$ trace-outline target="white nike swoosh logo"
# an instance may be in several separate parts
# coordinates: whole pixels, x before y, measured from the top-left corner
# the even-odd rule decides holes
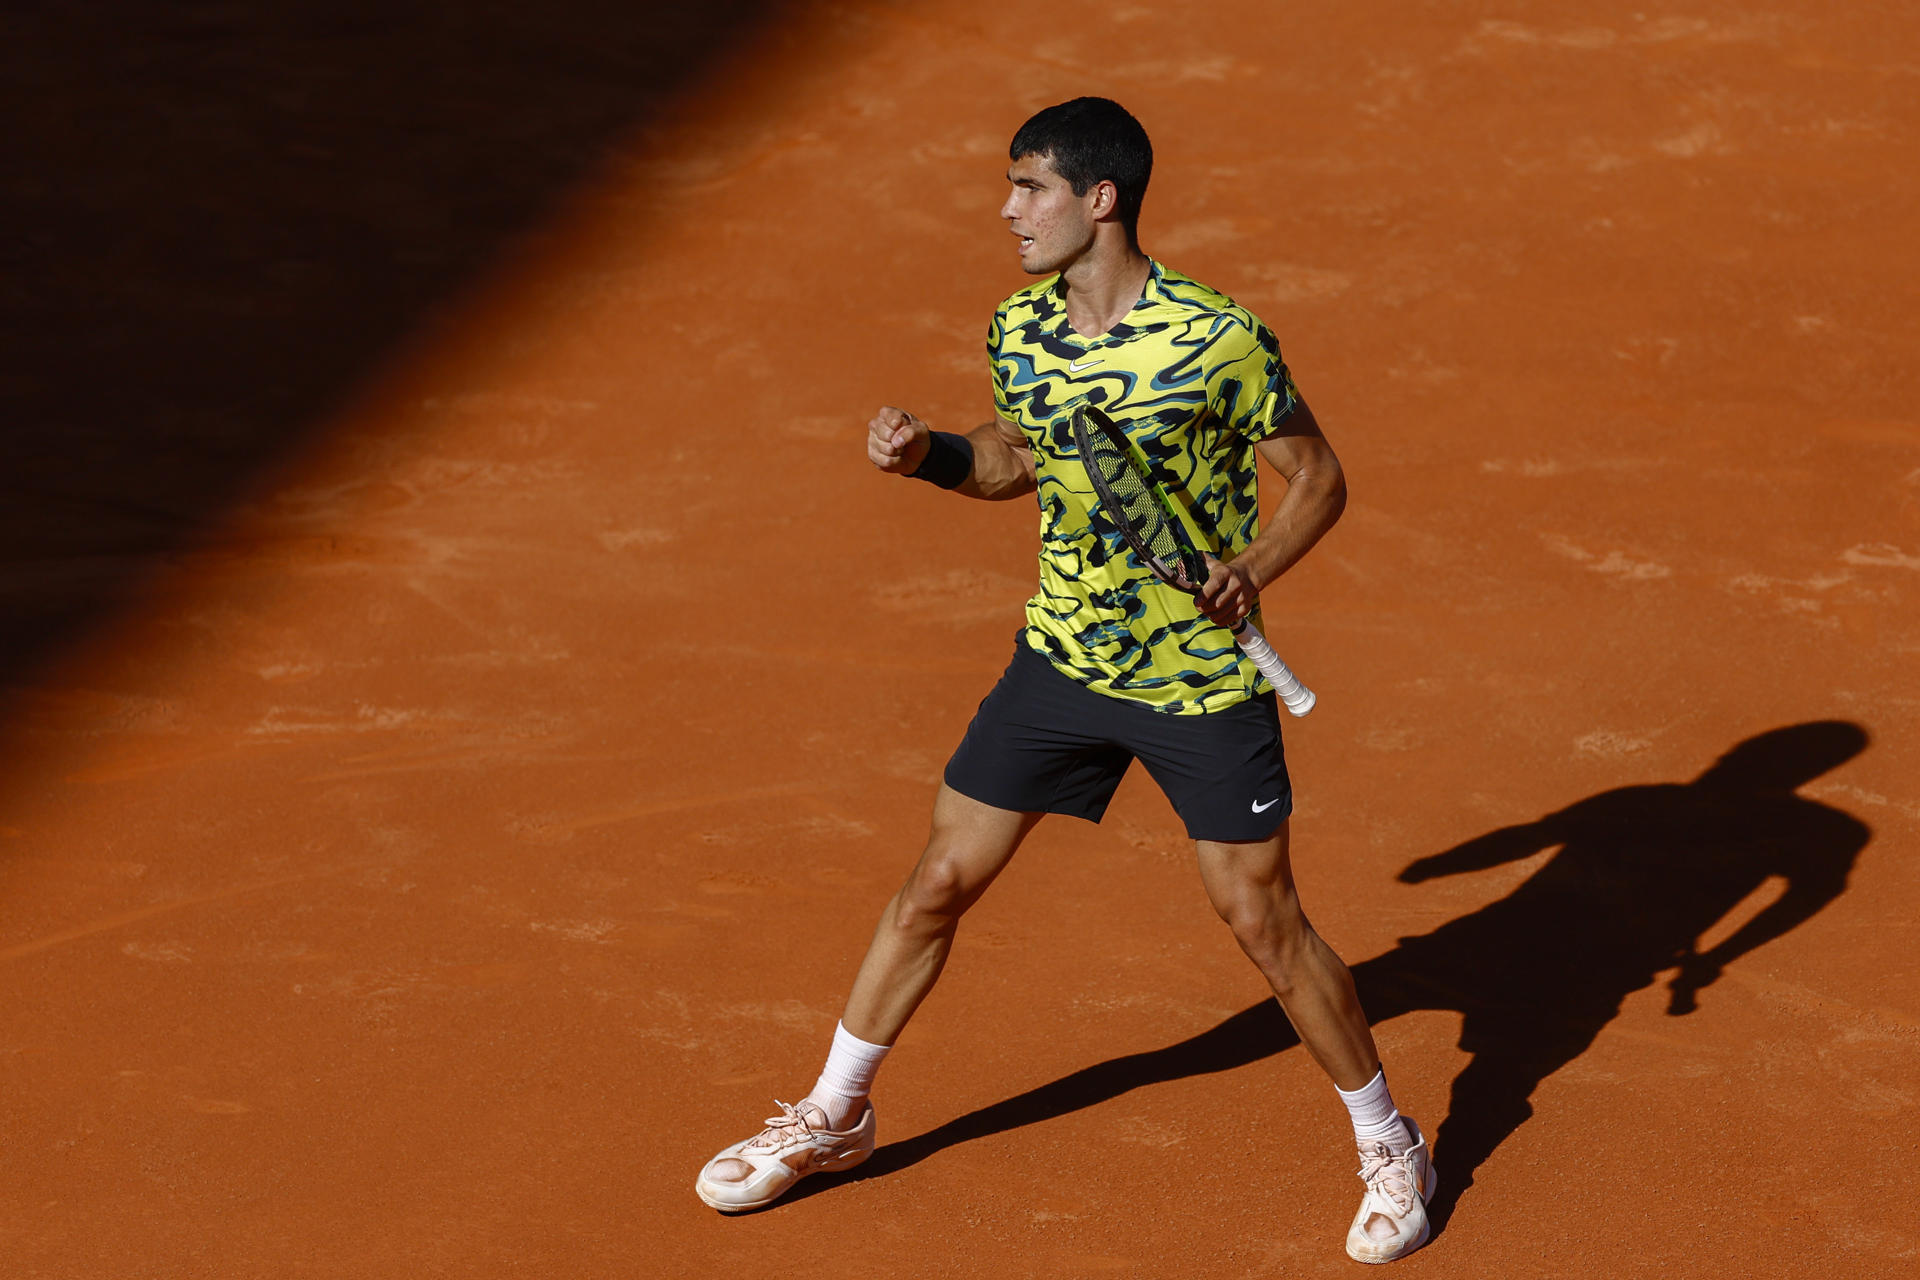
[[[1252,812],[1256,814],[1264,812],[1278,803],[1278,797],[1274,800],[1270,801],[1264,805],[1254,801],[1251,805]]]
[[[1075,372],[1103,363],[1103,358],[1074,362],[1070,363],[1069,370]]]

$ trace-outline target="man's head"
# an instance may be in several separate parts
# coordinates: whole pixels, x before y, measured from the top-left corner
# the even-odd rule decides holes
[[[1083,222],[1090,236],[1093,222],[1108,221],[1123,229],[1129,244],[1137,247],[1137,220],[1152,168],[1152,147],[1141,124],[1119,104],[1104,98],[1084,97],[1044,109],[1021,126],[1011,142],[1009,179],[1016,189],[1001,213],[1023,238],[1023,266],[1034,273],[1059,269],[1070,231],[1061,221]],[[1038,257],[1026,241],[1033,231],[1045,232]]]

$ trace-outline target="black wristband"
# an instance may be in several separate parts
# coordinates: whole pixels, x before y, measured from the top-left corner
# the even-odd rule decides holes
[[[970,440],[962,435],[944,432],[933,432],[930,437],[928,450],[919,466],[910,476],[933,483],[942,488],[952,490],[971,476],[974,454]]]

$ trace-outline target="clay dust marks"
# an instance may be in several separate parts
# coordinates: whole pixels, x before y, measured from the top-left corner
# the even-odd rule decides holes
[[[1817,53],[1822,24],[1799,14],[1776,11],[1715,18],[1616,13],[1606,23],[1484,20],[1458,44],[1455,64],[1573,86],[1610,79],[1625,92],[1584,91],[1607,104],[1601,111],[1570,115],[1552,140],[1516,138],[1506,150],[1508,163],[1525,172],[1590,175],[1596,182],[1634,189],[1705,180],[1700,171],[1745,163],[1771,148],[1790,146],[1804,152],[1865,147],[1874,139],[1891,140],[1901,129],[1878,94],[1858,94],[1845,110],[1835,111],[1824,93],[1804,91],[1809,56],[1841,67],[1847,60]],[[1843,39],[1871,42],[1870,21],[1850,23]]]
[[[172,965],[184,965],[193,963],[194,955],[192,949],[182,944],[173,942],[152,942],[136,940],[122,944],[120,949],[122,954],[145,962]]]
[[[210,892],[153,904],[104,916],[56,933],[0,948],[0,960],[13,959],[128,927],[156,917],[238,898],[294,884],[348,874],[372,864],[359,863],[231,886]]]
[[[1643,753],[1653,747],[1660,734],[1637,734],[1606,730],[1596,730],[1579,736],[1573,743],[1576,754],[1602,759],[1618,759]]]
[[[1295,264],[1263,262],[1248,265],[1247,276],[1256,284],[1245,291],[1249,296],[1280,305],[1292,305],[1333,299],[1347,292],[1355,284],[1353,275],[1346,271]]]
[[[1898,550],[1884,547],[1867,548],[1865,558],[1858,546],[1840,554],[1840,563],[1896,570],[1890,577],[1853,569],[1831,570],[1798,576],[1774,575],[1749,571],[1730,575],[1721,585],[1730,595],[1769,603],[1777,613],[1801,619],[1829,629],[1842,629],[1868,637],[1879,637],[1886,623],[1897,623],[1909,593],[1899,575]],[[1884,557],[1890,550],[1895,558],[1891,563]],[[1904,642],[1896,638],[1889,642],[1896,646]]]
[[[1637,46],[1697,45],[1702,46],[1775,42],[1788,24],[1782,16],[1758,15],[1731,22],[1717,22],[1704,18],[1674,15],[1650,18],[1636,13],[1628,23],[1614,26],[1584,25],[1551,28],[1503,19],[1484,19],[1461,46],[1463,52],[1482,55],[1500,46],[1571,50],[1583,52],[1630,51]]]
[[[967,655],[952,655],[921,650],[865,649],[855,646],[828,648],[789,645],[785,638],[754,642],[734,638],[693,644],[688,642],[656,642],[651,650],[662,655],[751,664],[763,670],[781,670],[794,665],[873,673],[944,674],[978,673],[979,660]],[[978,621],[985,615],[984,606],[946,602],[948,610],[934,614],[933,622]]]
[[[1622,581],[1649,582],[1672,578],[1674,570],[1671,566],[1656,560],[1646,559],[1619,549],[1611,549],[1601,552],[1591,550],[1569,538],[1559,534],[1542,534],[1541,541],[1550,551],[1595,573]]]
[[[1658,458],[1630,457],[1606,458],[1566,458],[1550,457],[1508,458],[1487,458],[1478,464],[1478,471],[1490,475],[1509,475],[1525,479],[1546,479],[1595,473],[1615,475],[1625,475],[1657,469],[1669,464]]]
[[[611,941],[619,934],[623,927],[621,921],[605,918],[588,920],[537,920],[529,922],[528,927],[532,932],[552,935],[569,941],[596,944],[605,944]]]
[[[308,783],[333,782],[455,768],[469,769],[481,766],[500,766],[547,756],[560,742],[516,738],[511,739],[374,752],[342,758],[337,767],[306,775],[301,780]]]
[[[152,774],[191,769],[218,762],[259,761],[263,750],[270,750],[279,744],[218,740],[211,742],[182,743],[164,742],[137,745],[118,740],[100,752],[88,754],[87,763],[64,774],[66,781],[90,784],[111,784],[145,777]]]
[[[572,816],[548,816],[521,819],[513,825],[521,839],[538,844],[563,843],[581,832],[694,809],[723,808],[781,797],[805,794],[813,789],[815,784],[796,782],[720,791],[699,791],[658,798],[625,805],[611,806]]]
[[[1911,551],[1889,543],[1858,544],[1843,551],[1839,557],[1844,564],[1882,568],[1894,568],[1911,571],[1920,571],[1920,546]]]
[[[468,729],[473,722],[469,716],[446,710],[361,703],[349,706],[318,704],[278,704],[268,706],[244,733],[258,740],[288,742],[311,737],[354,736],[402,731],[429,734]]]
[[[595,535],[601,546],[612,553],[635,549],[660,547],[680,540],[680,532],[670,528],[647,527],[629,527],[631,528],[602,530]]]
[[[1729,154],[1733,148],[1726,144],[1721,126],[1714,120],[1700,120],[1681,132],[1656,139],[1651,144],[1654,150],[1666,156],[1685,159],[1710,154]]]
[[[1830,798],[1838,802],[1863,805],[1871,810],[1888,811],[1910,820],[1920,820],[1920,797],[1891,796],[1885,793],[1851,783],[1821,783],[1808,788],[1808,794]],[[1902,709],[1917,705],[1909,701]]]
[[[787,851],[834,847],[844,842],[869,839],[877,833],[872,824],[833,812],[801,813],[778,811],[771,814],[704,830],[698,837],[702,843],[722,846]],[[712,874],[699,883],[703,893],[758,892],[783,882],[742,871]],[[813,869],[809,878],[821,884],[865,884],[864,879],[828,868]]]

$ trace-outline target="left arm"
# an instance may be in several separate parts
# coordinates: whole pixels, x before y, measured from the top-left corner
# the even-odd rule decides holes
[[[1247,617],[1258,603],[1259,592],[1298,562],[1338,520],[1346,505],[1347,491],[1342,468],[1307,404],[1301,400],[1276,434],[1253,445],[1260,458],[1283,478],[1287,487],[1270,523],[1231,563],[1210,559],[1210,576],[1197,595],[1200,611],[1217,624],[1230,627]]]

